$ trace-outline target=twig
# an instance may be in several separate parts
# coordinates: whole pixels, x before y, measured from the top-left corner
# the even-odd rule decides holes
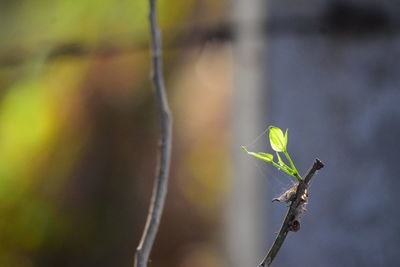
[[[160,112],[161,132],[157,172],[154,183],[153,190],[145,227],[141,240],[136,250],[134,267],[146,267],[148,262],[150,253],[158,230],[167,192],[172,139],[172,117],[169,108],[167,97],[165,90],[162,66],[162,59],[161,36],[157,25],[156,10],[156,0],[149,0],[150,5],[149,16],[151,35],[152,69],[152,77],[153,85]]]
[[[296,193],[292,201],[280,230],[273,244],[269,250],[266,256],[262,262],[259,266],[262,267],[269,267],[272,262],[279,251],[289,231],[297,231],[300,227],[299,223],[296,219],[298,211],[299,206],[304,199],[303,198],[304,194],[307,194],[306,190],[311,179],[317,170],[321,169],[324,165],[320,160],[316,159],[313,165],[307,173],[304,179],[300,181],[297,187]]]

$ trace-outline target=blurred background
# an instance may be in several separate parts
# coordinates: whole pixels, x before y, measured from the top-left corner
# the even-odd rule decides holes
[[[399,266],[400,229],[396,212],[400,167],[398,160],[400,129],[400,65],[400,5],[394,0],[298,0],[238,0],[226,1],[197,0],[179,1],[159,1],[159,21],[163,36],[165,75],[169,99],[174,118],[173,154],[168,198],[149,266],[207,267],[226,266],[257,266],[271,244],[286,211],[286,205],[272,204],[270,200],[292,185],[290,177],[244,154],[239,147],[246,144],[249,150],[269,152],[268,135],[262,133],[270,124],[289,130],[289,151],[299,171],[304,174],[317,156],[327,165],[314,179],[310,194],[310,202],[299,233],[290,233],[273,266]],[[146,0],[92,0],[70,1],[28,0],[10,1],[2,0],[0,7],[0,266],[13,267],[60,266],[132,266],[134,253],[144,226],[154,178],[159,130],[159,119],[150,79],[149,32],[147,20],[148,4]]]

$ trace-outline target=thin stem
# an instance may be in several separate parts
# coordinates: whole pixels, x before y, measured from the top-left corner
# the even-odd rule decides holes
[[[285,165],[285,161],[284,163],[280,156],[278,152],[277,151],[275,152],[278,159],[278,163],[282,166],[285,166],[286,168],[290,168],[289,165],[288,167],[286,163]]]
[[[295,177],[298,181],[302,180],[298,178],[294,173],[294,171],[289,168],[287,168],[284,166],[282,166],[272,161],[270,163],[277,168],[285,172],[290,175]]]
[[[276,150],[276,154],[278,159],[279,166],[280,165],[284,167],[288,170],[290,171],[290,175],[295,177],[299,182],[301,178],[301,177],[298,176],[295,172],[295,171],[285,164],[281,158],[278,152]]]
[[[275,258],[285,240],[285,239],[293,224],[294,219],[296,216],[297,209],[302,200],[302,197],[304,194],[312,177],[313,177],[317,170],[321,169],[324,165],[320,160],[316,159],[313,165],[307,173],[304,179],[299,182],[294,199],[293,199],[283,222],[280,230],[273,244],[267,253],[265,257],[259,267],[269,267]]]
[[[160,133],[160,143],[156,176],[154,182],[152,195],[144,230],[139,244],[136,251],[134,267],[146,267],[148,262],[151,251],[159,226],[167,193],[170,163],[172,140],[172,116],[169,107],[164,82],[162,64],[162,59],[161,36],[157,25],[156,10],[156,0],[149,0],[150,7],[149,14],[149,18],[151,34],[152,71],[152,76],[153,86],[159,109],[161,126]]]
[[[301,181],[302,177],[299,174],[294,164],[287,151],[285,151],[287,150],[283,151],[286,157],[289,162],[291,167],[294,171],[294,173],[295,177],[300,179]]]

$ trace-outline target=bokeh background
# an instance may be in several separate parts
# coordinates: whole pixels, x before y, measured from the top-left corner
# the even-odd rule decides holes
[[[159,21],[163,36],[165,75],[169,99],[174,118],[173,152],[169,192],[164,214],[149,266],[207,267],[226,266],[257,266],[278,230],[286,209],[284,205],[270,204],[270,199],[291,186],[291,178],[242,153],[239,145],[247,145],[250,150],[269,152],[266,133],[257,138],[270,124],[289,130],[289,151],[299,171],[304,173],[317,156],[327,165],[315,178],[311,188],[309,210],[303,218],[301,231],[289,235],[275,262],[275,266],[399,266],[400,229],[397,211],[400,166],[398,162],[400,127],[400,75],[398,58],[400,54],[400,5],[390,0],[311,0],[305,1],[209,0],[159,1]],[[74,266],[132,266],[134,252],[144,227],[155,171],[159,125],[159,118],[150,80],[149,30],[147,21],[148,5],[147,0],[83,0],[79,1],[19,0],[0,3],[0,266],[11,267]]]

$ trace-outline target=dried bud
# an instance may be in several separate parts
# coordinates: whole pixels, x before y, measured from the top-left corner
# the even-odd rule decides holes
[[[298,220],[294,220],[291,223],[290,227],[289,225],[289,231],[291,231],[296,232],[300,230],[300,222]]]
[[[295,184],[295,185],[283,193],[278,197],[273,199],[272,201],[275,201],[284,202],[288,203],[294,199],[297,189],[298,184]]]

